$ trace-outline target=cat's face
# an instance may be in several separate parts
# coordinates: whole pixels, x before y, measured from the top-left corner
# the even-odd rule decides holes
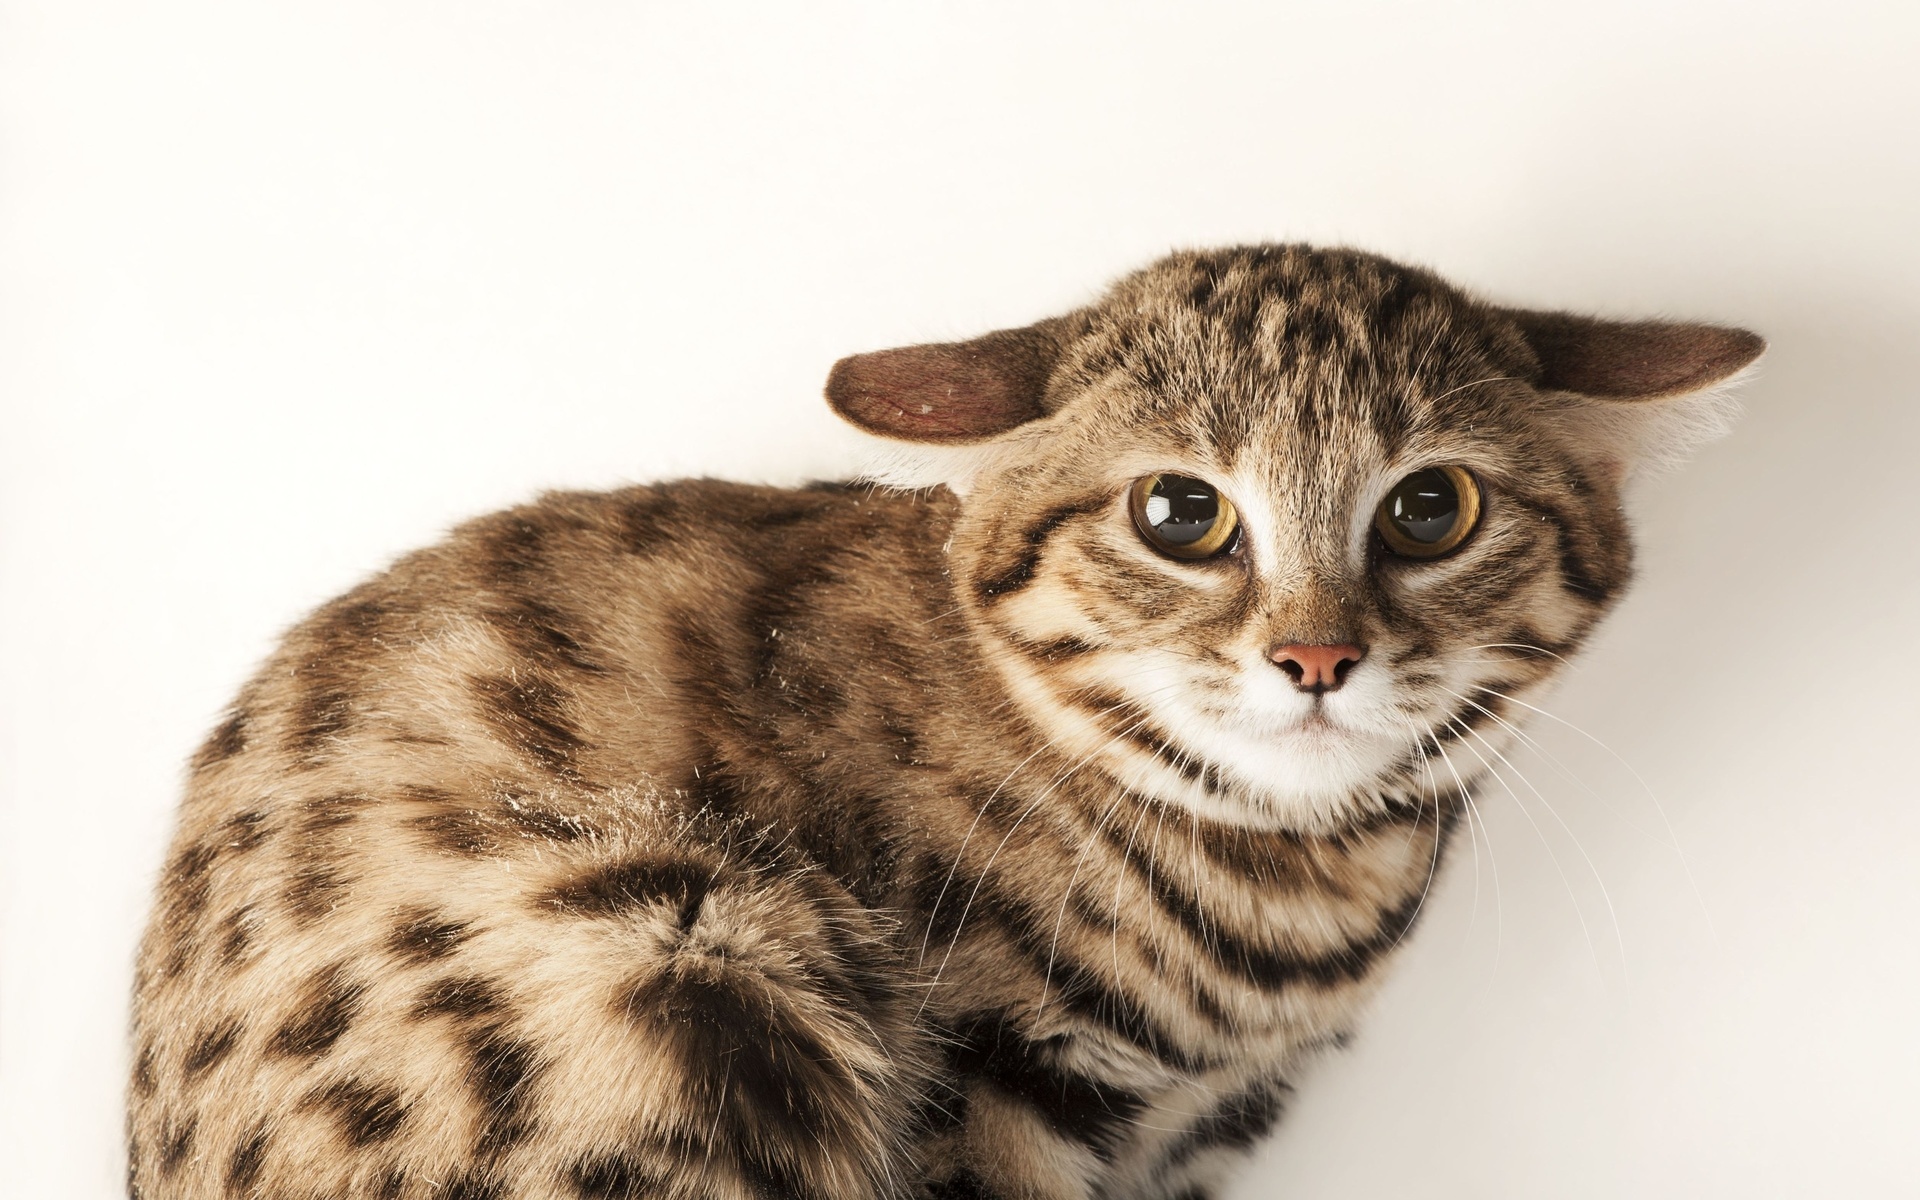
[[[1002,371],[1034,405],[975,460],[951,554],[962,602],[1018,704],[1063,748],[1147,793],[1226,821],[1324,827],[1392,797],[1454,790],[1499,760],[1529,694],[1557,671],[1627,581],[1630,554],[1616,489],[1628,441],[1608,410],[1630,402],[1577,400],[1516,319],[1467,299],[1430,276],[1359,254],[1257,248],[1172,258],[1122,282],[1098,306],[1036,328],[1056,350]],[[940,377],[963,403],[994,388],[977,361],[890,364]],[[907,395],[898,415],[940,415],[918,395]],[[1677,388],[1700,387],[1698,364]]]

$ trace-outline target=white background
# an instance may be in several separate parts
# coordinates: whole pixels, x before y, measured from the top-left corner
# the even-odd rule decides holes
[[[1748,322],[1774,343],[1737,433],[1644,494],[1642,582],[1550,706],[1612,749],[1543,719],[1510,791],[1492,786],[1412,950],[1351,1051],[1318,1067],[1237,1197],[1880,1196],[1920,1194],[1920,825],[1915,748],[1920,311],[1920,28],[1907,5],[1622,4],[715,5],[64,1],[0,6],[0,455],[4,961],[0,969],[0,1192],[19,1199],[116,1194],[128,966],[186,754],[278,632],[314,604],[456,520],[555,487],[701,473],[782,481],[846,473],[860,449],[817,398],[829,363],[853,350],[974,333],[1056,312],[1167,247],[1283,237],[1347,242],[1415,259],[1508,302]]]

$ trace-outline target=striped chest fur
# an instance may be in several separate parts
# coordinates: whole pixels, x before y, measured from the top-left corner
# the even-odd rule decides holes
[[[1276,1119],[1298,1056],[1341,1038],[1420,911],[1473,782],[1496,762],[1526,707],[1620,592],[1630,559],[1616,492],[1625,469],[1703,428],[1702,392],[1755,357],[1758,339],[1716,326],[1612,323],[1491,307],[1423,273],[1355,253],[1256,247],[1165,259],[1077,313],[965,343],[856,355],[834,369],[827,397],[845,417],[903,446],[882,477],[920,490],[834,485],[787,491],[698,481],[600,494],[563,494],[473,523],[323,609],[291,634],[199,753],[138,970],[130,1131],[132,1192],[142,1196],[1048,1198],[1199,1196]]]

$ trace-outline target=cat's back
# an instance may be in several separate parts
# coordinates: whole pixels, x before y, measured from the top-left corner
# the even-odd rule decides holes
[[[780,759],[813,754],[800,745],[901,702],[847,679],[851,661],[915,654],[913,630],[938,613],[944,591],[941,503],[830,485],[790,491],[700,480],[604,493],[565,493],[474,521],[322,608],[289,635],[198,753],[138,967],[132,1140],[135,1189],[154,1195],[250,1194],[273,1180],[305,1179],[352,1194],[462,1194],[454,1186],[580,1173],[587,1146],[620,1144],[632,1132],[599,1128],[609,1108],[590,1099],[646,1076],[649,1056],[607,1025],[619,1001],[597,981],[630,979],[671,931],[597,919],[676,892],[684,904],[737,864],[785,852],[747,826],[780,813]],[[793,940],[849,934],[814,927],[837,893],[790,903]],[[779,888],[822,889],[782,870],[767,874],[767,912],[782,912]],[[747,778],[767,797],[748,815],[733,802]],[[564,1143],[536,1136],[537,1128],[566,1129]]]
[[[400,781],[414,765],[441,777],[465,769],[491,779],[520,775],[540,786],[592,790],[639,784],[705,752],[686,738],[754,705],[778,659],[791,664],[793,642],[835,642],[847,626],[861,626],[865,639],[906,628],[945,593],[944,567],[937,552],[945,511],[939,504],[834,483],[784,490],[703,479],[600,493],[566,491],[474,520],[317,610],[290,632],[193,758],[186,818],[255,789],[270,793],[323,780],[344,789]]]

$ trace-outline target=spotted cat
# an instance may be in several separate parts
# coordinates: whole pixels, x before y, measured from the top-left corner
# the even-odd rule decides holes
[[[1170,255],[1070,314],[966,342],[853,355],[833,368],[826,397],[842,417],[902,448],[880,477],[913,487],[831,484],[788,490],[700,480],[558,495],[472,522],[324,607],[290,634],[198,752],[137,969],[129,1186],[141,1198],[1060,1200],[1202,1197],[1279,1116],[1300,1056],[1342,1039],[1419,914],[1484,758],[1465,744],[1498,746],[1627,585],[1631,555],[1619,488],[1634,465],[1681,452],[1719,420],[1717,391],[1762,351],[1754,334],[1703,324],[1614,322],[1492,306],[1423,271],[1354,251],[1266,245]]]

